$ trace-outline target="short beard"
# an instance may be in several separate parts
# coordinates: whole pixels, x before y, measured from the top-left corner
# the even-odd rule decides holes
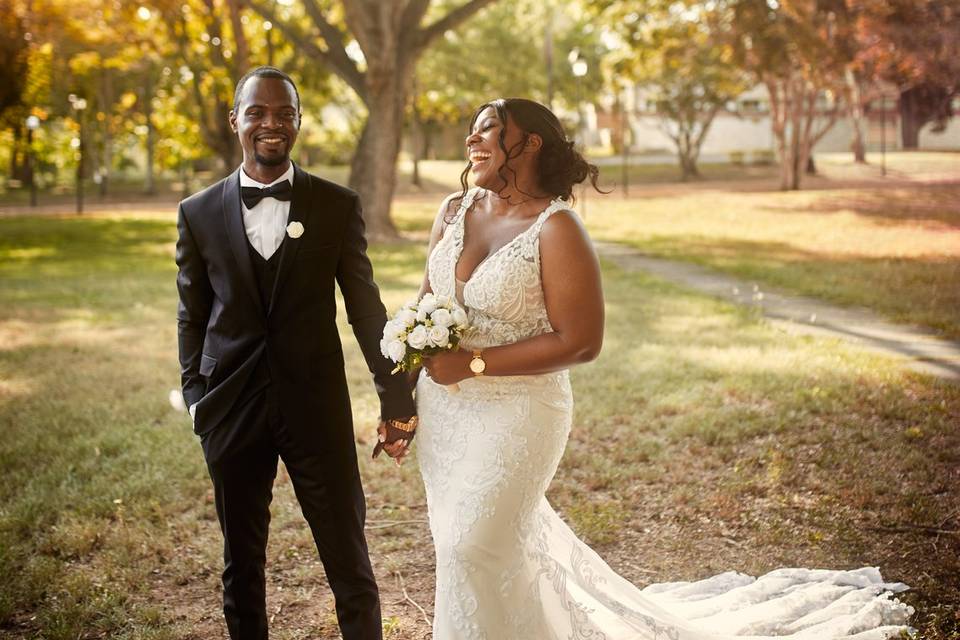
[[[285,163],[289,160],[289,153],[286,153],[278,157],[266,157],[255,152],[254,157],[257,163],[264,166],[279,166]]]

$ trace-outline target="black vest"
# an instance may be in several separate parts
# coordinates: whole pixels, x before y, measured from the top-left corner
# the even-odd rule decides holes
[[[269,259],[264,259],[248,241],[247,245],[254,274],[263,306],[264,312],[268,311],[274,288],[280,263],[280,257],[283,246],[283,241]],[[252,376],[251,383],[259,385],[270,381],[271,376],[266,354],[261,358]]]
[[[277,249],[268,260],[263,258],[255,248],[248,242],[247,245],[254,273],[264,310],[268,311],[275,284],[280,261],[280,255],[284,244],[283,241]]]

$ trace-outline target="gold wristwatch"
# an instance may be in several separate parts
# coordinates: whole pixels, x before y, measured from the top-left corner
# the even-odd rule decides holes
[[[473,358],[468,365],[475,377],[483,376],[486,368],[486,363],[482,357],[482,351],[475,349],[473,352]]]

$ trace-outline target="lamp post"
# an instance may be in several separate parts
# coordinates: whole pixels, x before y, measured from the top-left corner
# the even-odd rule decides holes
[[[35,162],[33,146],[33,135],[35,130],[39,128],[40,124],[39,118],[35,115],[31,115],[26,118],[27,138],[27,158],[28,178],[30,190],[30,207],[37,207],[37,199],[35,175]]]
[[[630,96],[629,91],[629,85],[625,83],[624,87],[623,98],[621,102],[621,135],[622,157],[622,174],[623,194],[625,197],[629,195],[629,161],[630,145],[632,141],[632,131],[629,118],[628,109],[629,100]]]
[[[586,146],[584,123],[585,120],[582,108],[582,78],[587,74],[588,68],[587,62],[581,58],[578,50],[574,49],[571,53],[571,66],[573,75],[576,77],[576,101],[578,117],[578,127],[581,145]]]
[[[274,50],[272,38],[272,32],[273,26],[271,21],[264,21],[262,27],[265,32],[267,48],[267,63],[269,66],[273,66]]]
[[[588,70],[587,62],[580,55],[579,50],[575,48],[569,54],[568,59],[571,64],[572,72],[576,79],[576,106],[578,117],[578,135],[580,142],[584,149],[586,148],[586,134],[584,124],[585,119],[582,108],[582,79],[586,74]],[[583,198],[581,209],[581,214],[586,215],[586,188],[582,190]]]
[[[78,159],[76,177],[76,208],[77,214],[82,214],[83,210],[83,182],[84,160],[83,131],[83,113],[87,106],[87,102],[85,99],[76,97],[71,94],[72,99],[72,106],[77,113],[78,127],[78,136],[71,141],[71,146],[78,150]]]
[[[886,96],[883,92],[880,99],[881,105],[880,109],[881,113],[881,176],[886,177]]]

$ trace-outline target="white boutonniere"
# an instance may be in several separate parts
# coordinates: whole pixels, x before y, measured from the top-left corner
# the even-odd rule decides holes
[[[302,223],[295,221],[288,224],[286,228],[286,231],[289,237],[296,239],[302,236],[305,230],[305,229]]]

